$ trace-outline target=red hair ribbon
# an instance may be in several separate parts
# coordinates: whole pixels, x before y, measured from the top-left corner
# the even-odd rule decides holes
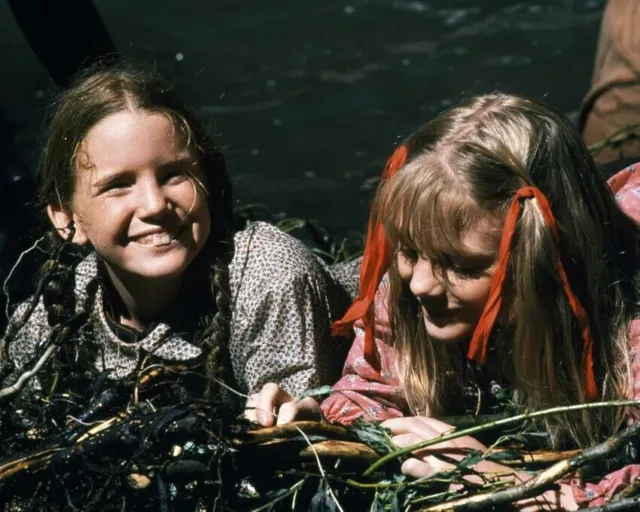
[[[377,219],[370,218],[363,257],[360,272],[360,294],[342,318],[332,324],[332,331],[334,335],[347,335],[355,321],[362,319],[365,325],[365,337],[364,354],[365,358],[373,368],[379,368],[379,362],[376,354],[373,329],[373,319],[371,314],[371,307],[374,302],[376,292],[384,275],[390,267],[394,249],[387,242],[383,227]],[[382,174],[382,181],[390,179],[406,163],[407,153],[407,148],[404,144],[396,149],[387,162]]]
[[[559,231],[549,203],[543,193],[537,187],[523,187],[517,191],[508,211],[503,229],[499,252],[499,259],[498,268],[493,278],[488,300],[473,334],[468,353],[468,358],[474,360],[481,365],[486,362],[489,339],[493,327],[502,306],[502,290],[509,264],[512,242],[521,207],[520,199],[534,198],[538,201],[538,205],[547,226],[552,232],[555,239],[559,241]],[[595,400],[598,394],[593,367],[593,343],[589,319],[580,302],[571,289],[562,261],[558,257],[557,270],[571,309],[577,320],[580,328],[583,344],[582,362],[585,374],[585,394],[588,400]]]

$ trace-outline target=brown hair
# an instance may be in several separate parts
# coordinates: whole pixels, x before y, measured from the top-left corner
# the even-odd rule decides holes
[[[40,177],[40,198],[43,205],[54,204],[64,207],[69,205],[74,191],[74,175],[77,165],[78,150],[90,129],[107,116],[127,110],[139,110],[166,115],[171,121],[181,142],[190,150],[207,176],[207,195],[212,223],[204,254],[213,257],[210,273],[212,308],[214,312],[197,335],[207,351],[206,368],[210,380],[207,394],[211,394],[213,380],[220,377],[229,337],[230,305],[228,267],[233,253],[233,221],[231,184],[227,174],[224,159],[205,128],[181,99],[174,88],[155,72],[126,64],[99,64],[81,73],[61,95],[55,104],[45,147]],[[52,230],[46,235],[51,245],[60,244],[59,236]],[[68,294],[70,284],[63,286]]]
[[[393,177],[379,186],[372,214],[382,222],[392,247],[408,244],[436,263],[445,255],[460,251],[460,238],[482,219],[503,219],[516,191],[524,186],[536,186],[548,199],[561,235],[557,244],[545,223],[536,199],[524,200],[512,247],[512,255],[505,286],[506,306],[491,341],[496,359],[512,368],[517,401],[531,409],[580,403],[585,399],[581,354],[583,349],[580,331],[560,282],[556,262],[561,258],[571,286],[590,318],[595,354],[595,370],[603,400],[626,395],[629,379],[629,356],[628,323],[637,313],[637,289],[638,225],[620,210],[574,127],[559,112],[538,102],[507,94],[491,94],[470,99],[419,128],[404,143],[408,152],[406,163]],[[390,310],[393,342],[399,353],[399,371],[410,405],[418,414],[446,414],[451,379],[460,373],[460,347],[447,347],[432,342],[427,335],[419,306],[392,265]],[[621,424],[621,412],[595,410],[543,420],[555,446],[569,439],[583,446],[611,433]]]

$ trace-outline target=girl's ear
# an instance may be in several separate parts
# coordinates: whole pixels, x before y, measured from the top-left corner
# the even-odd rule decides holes
[[[75,232],[72,242],[78,245],[84,245],[89,241],[79,222],[74,217],[73,213],[69,210],[58,205],[49,204],[47,207],[47,212],[49,219],[60,236],[64,239],[68,238],[71,222],[73,222],[75,226]]]

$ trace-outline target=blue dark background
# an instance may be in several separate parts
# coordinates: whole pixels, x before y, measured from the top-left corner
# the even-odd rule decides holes
[[[172,1],[166,0],[96,0],[94,4],[117,49],[146,60],[154,60],[206,119],[226,152],[239,203],[261,203],[279,216],[314,218],[338,237],[362,233],[368,204],[382,165],[398,139],[463,96],[500,89],[541,98],[572,115],[588,89],[604,0],[422,0],[309,0],[305,1],[207,0]],[[1,108],[14,125],[17,144],[31,169],[35,167],[41,146],[41,125],[55,85],[27,42],[5,2],[0,3]]]

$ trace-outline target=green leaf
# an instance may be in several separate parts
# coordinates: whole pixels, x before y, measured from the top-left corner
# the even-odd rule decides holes
[[[359,441],[369,446],[380,454],[385,454],[393,452],[396,448],[390,440],[389,431],[383,427],[378,423],[368,422],[359,418],[349,426],[349,431],[352,436]]]
[[[474,450],[469,453],[466,457],[456,464],[456,467],[461,470],[466,469],[472,468],[474,466],[483,459],[483,453],[478,450]]]
[[[505,450],[503,451],[493,451],[488,453],[484,456],[485,460],[495,461],[514,460],[523,460],[524,458],[521,452],[514,450]]]
[[[300,400],[309,397],[327,396],[333,393],[334,389],[330,386],[321,386],[323,387],[314,388],[306,391],[299,395],[298,400]]]

